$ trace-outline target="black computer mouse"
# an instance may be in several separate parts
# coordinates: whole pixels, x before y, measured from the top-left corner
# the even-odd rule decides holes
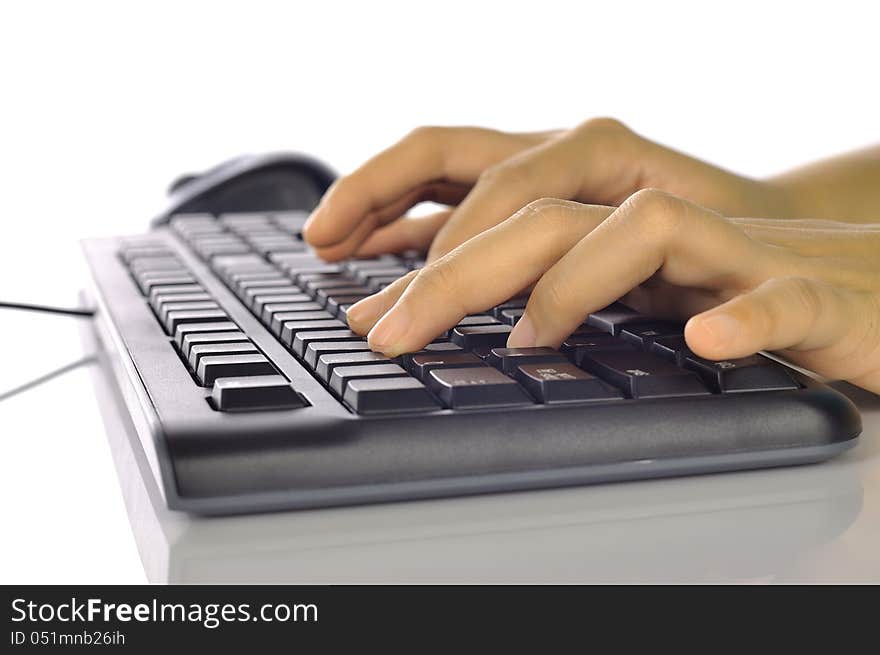
[[[151,221],[154,226],[166,223],[171,215],[179,213],[207,213],[281,211],[298,210],[311,211],[336,177],[332,169],[317,159],[298,153],[281,152],[258,155],[245,155],[232,159],[201,173],[183,175],[173,182],[168,191],[169,202],[165,210]]]

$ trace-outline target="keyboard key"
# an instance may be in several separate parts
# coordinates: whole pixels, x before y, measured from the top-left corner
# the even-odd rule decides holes
[[[166,323],[169,312],[180,311],[216,310],[220,307],[212,300],[207,301],[179,302],[172,302],[166,303],[161,307],[159,315],[160,320]]]
[[[135,246],[122,249],[120,252],[122,258],[126,263],[130,264],[134,261],[141,258],[152,258],[173,256],[172,251],[163,246]]]
[[[592,352],[611,350],[633,350],[633,346],[623,340],[606,333],[587,334],[575,334],[567,338],[561,346],[560,350],[568,355],[576,364],[580,365],[581,360],[586,356]]]
[[[656,339],[664,337],[679,336],[683,335],[684,329],[684,324],[679,322],[667,321],[657,321],[653,322],[628,326],[621,330],[620,334],[621,338],[632,343],[638,347],[650,349],[652,344]]]
[[[690,371],[678,367],[654,355],[638,351],[598,351],[588,353],[578,365],[582,367],[625,391],[629,395],[634,398],[647,398],[706,395],[710,393],[697,375]]]
[[[482,347],[488,349],[505,346],[508,338],[512,329],[509,325],[500,325],[478,326],[458,327],[452,330],[450,340],[468,350]]]
[[[533,400],[529,397],[519,384],[494,368],[485,365],[478,367],[456,368],[438,368],[431,371],[426,380],[427,386],[443,401],[444,405],[453,408],[468,408],[525,405],[533,404]]]
[[[289,275],[295,282],[297,274],[313,271],[317,272],[322,271],[326,271],[331,267],[336,265],[328,264],[310,253],[279,253],[272,256],[272,259],[280,269]]]
[[[230,272],[223,277],[232,288],[237,292],[239,285],[246,282],[250,282],[262,280],[278,280],[278,271],[269,265],[265,265],[255,269],[247,269]]]
[[[396,364],[390,363],[385,364],[374,364],[354,366],[338,366],[333,369],[330,379],[330,387],[340,395],[343,395],[345,386],[352,380],[357,379],[363,379],[389,377],[409,377],[405,370]]]
[[[674,362],[679,366],[683,365],[683,357],[692,353],[687,346],[684,336],[674,336],[672,337],[661,337],[653,340],[651,344],[650,351],[666,360]]]
[[[518,309],[505,309],[500,312],[499,319],[502,323],[513,326],[522,316],[525,310],[523,307]]]
[[[684,366],[695,371],[717,390],[725,393],[778,390],[791,390],[800,388],[783,366],[761,355],[729,360],[717,361],[708,360],[690,353],[684,357]]]
[[[239,296],[243,303],[249,308],[254,309],[256,298],[264,296],[288,296],[300,294],[303,298],[303,302],[311,299],[301,293],[299,288],[292,285],[287,286],[267,287],[255,287],[247,289]]]
[[[349,288],[356,285],[351,279],[346,276],[340,274],[332,275],[319,276],[314,279],[306,279],[300,278],[303,290],[313,298],[316,298],[319,291],[325,290],[329,296],[334,289],[340,289]]]
[[[229,317],[224,310],[218,308],[217,309],[172,311],[167,313],[163,322],[168,333],[174,335],[178,326],[189,323],[204,323],[216,321],[221,322],[227,322]]]
[[[358,271],[353,276],[356,282],[365,285],[370,285],[375,278],[384,278],[399,279],[410,271],[405,267],[397,266],[391,267],[371,269],[363,269]]]
[[[436,341],[427,345],[420,351],[413,353],[407,353],[399,357],[400,362],[408,370],[410,370],[412,357],[417,355],[439,353],[464,352],[461,347],[448,341]]]
[[[305,310],[300,309],[300,305],[312,305],[312,303],[269,303],[264,306],[261,318],[263,322],[272,325],[273,317],[283,316],[282,322],[288,320],[328,320],[334,317],[327,312],[319,309]]]
[[[338,279],[342,270],[340,266],[336,264],[326,264],[320,267],[295,273],[289,273],[294,283],[300,286],[304,289],[309,281],[324,279]]]
[[[204,293],[205,291],[201,285],[195,284],[190,284],[186,285],[180,285],[154,286],[149,293],[150,301],[152,304],[158,296],[176,294]]]
[[[168,257],[146,257],[136,259],[130,262],[129,267],[131,271],[137,274],[150,271],[154,272],[169,271],[187,271],[180,259],[174,256]]]
[[[252,248],[263,255],[292,252],[302,252],[307,250],[307,246],[302,242],[291,237],[256,236],[246,239]]]
[[[410,377],[393,377],[389,378],[359,379],[353,380],[345,387],[344,400],[356,412],[361,414],[422,412],[441,409],[422,383]]]
[[[491,354],[492,347],[484,347],[480,346],[482,347],[477,347],[470,351],[473,354],[482,360],[488,360],[490,354]]]
[[[295,409],[307,406],[304,400],[300,397],[283,376],[277,375],[220,378],[215,382],[212,392],[212,400],[215,408],[221,411],[240,411],[274,409]]]
[[[255,267],[262,267],[266,266],[265,260],[256,254],[248,254],[246,255],[230,255],[217,257],[212,262],[212,268],[219,271],[223,271],[240,270]]]
[[[289,287],[293,286],[290,280],[276,271],[274,271],[270,274],[257,273],[243,274],[234,282],[234,286],[239,295],[243,295],[250,289],[265,288]],[[295,292],[300,292],[298,287]]]
[[[274,212],[271,216],[271,220],[283,230],[287,232],[296,234],[301,232],[302,228],[309,216],[309,212],[297,210],[290,210],[292,211]]]
[[[259,352],[255,345],[247,340],[240,342],[233,342],[206,344],[197,344],[192,346],[189,351],[188,357],[188,361],[192,370],[196,371],[201,357],[206,356],[241,354],[251,354]]]
[[[559,352],[551,348],[541,347],[534,348],[495,348],[491,350],[486,360],[490,364],[500,369],[507,375],[514,375],[518,367],[525,364],[558,363],[568,364],[566,357]]]
[[[624,327],[635,324],[656,321],[656,319],[645,316],[626,306],[619,302],[615,302],[607,307],[588,316],[587,323],[604,331],[613,334],[617,336]]]
[[[180,344],[180,351],[188,361],[191,348],[196,345],[207,344],[232,343],[246,341],[248,340],[245,334],[239,331],[230,331],[226,332],[216,332],[192,333],[185,336]]]
[[[238,280],[234,285],[236,292],[239,296],[247,297],[247,292],[253,289],[256,292],[250,295],[252,297],[261,293],[276,293],[276,289],[281,288],[285,290],[281,293],[302,293],[302,289],[294,285],[288,278],[284,277],[276,271],[272,277],[258,277],[242,279]]]
[[[247,226],[262,225],[271,225],[269,215],[264,213],[254,212],[235,212],[237,213],[221,214],[216,221],[230,228]]]
[[[223,246],[228,245],[243,245],[243,241],[233,233],[224,231],[218,232],[212,232],[207,231],[197,233],[191,236],[190,241],[195,248],[205,248],[219,245]]]
[[[184,338],[188,335],[193,334],[217,332],[226,332],[239,331],[238,326],[230,321],[218,321],[209,323],[191,323],[178,325],[174,334],[174,339],[178,346],[182,347]]]
[[[197,376],[203,386],[210,386],[217,378],[265,375],[272,375],[277,374],[273,366],[266,357],[261,354],[246,354],[244,355],[233,355],[205,356],[200,359],[197,371]]]
[[[274,315],[272,323],[272,331],[285,343],[292,342],[294,336],[297,332],[313,330],[339,330],[347,328],[347,325],[336,319],[314,320],[300,320],[296,318],[296,314],[281,313]]]
[[[296,355],[303,356],[306,348],[310,343],[320,341],[361,341],[367,343],[365,338],[346,329],[347,330],[303,331],[296,333],[291,342],[284,342]]]
[[[317,360],[316,373],[324,382],[329,382],[333,369],[337,366],[351,366],[371,364],[382,364],[393,363],[383,354],[370,351],[358,351],[356,352],[339,352],[320,355]]]
[[[315,301],[326,305],[331,298],[356,295],[365,296],[370,294],[370,290],[364,286],[348,285],[344,286],[318,289],[315,295]]]
[[[325,355],[331,354],[371,352],[367,343],[363,338],[359,340],[345,341],[311,341],[306,348],[303,358],[307,365],[312,369],[316,369],[320,358]]]
[[[317,303],[313,303],[307,294],[297,293],[287,294],[261,295],[255,296],[250,307],[255,314],[262,317],[264,314],[266,306],[270,304],[280,305],[282,304],[291,305],[296,304],[297,306],[285,311],[317,311],[323,308]]]
[[[380,276],[378,277],[372,277],[367,285],[372,293],[376,293],[381,290],[397,281],[400,277],[390,276]]]
[[[348,323],[347,315],[349,308],[353,306],[354,303],[347,304],[340,304],[335,316],[341,321],[347,325]]]
[[[163,308],[168,304],[186,302],[186,303],[195,302],[205,302],[214,300],[208,293],[185,293],[181,294],[158,294],[154,296],[151,294],[150,305],[161,318]]]
[[[516,372],[516,378],[534,397],[546,404],[620,399],[624,398],[619,390],[570,363],[549,363],[527,364],[519,367]]]
[[[336,316],[338,316],[342,307],[349,306],[367,297],[366,295],[349,295],[347,296],[334,296],[329,299],[325,306],[326,311]]]
[[[214,257],[221,255],[232,254],[244,254],[250,252],[250,248],[244,243],[228,242],[230,243],[214,243],[200,246],[196,246],[196,250],[204,259],[209,260]]]
[[[449,352],[425,351],[413,354],[406,358],[405,362],[409,371],[419,379],[425,381],[428,375],[432,370],[442,368],[458,368],[474,366],[486,366],[482,359],[471,353],[460,350]]]
[[[463,318],[457,325],[457,327],[477,326],[484,325],[501,325],[500,321],[493,317],[488,315],[471,315]]]
[[[502,320],[502,315],[505,310],[524,310],[527,304],[528,297],[517,297],[509,300],[493,308],[493,315],[500,320]]]
[[[342,265],[344,270],[350,274],[354,275],[361,271],[369,269],[380,269],[392,266],[396,266],[401,262],[398,258],[392,255],[383,255],[377,258],[368,260],[351,260]]]
[[[148,275],[136,276],[137,283],[143,295],[149,295],[154,287],[193,285],[196,283],[196,279],[190,274],[183,274],[181,275]]]

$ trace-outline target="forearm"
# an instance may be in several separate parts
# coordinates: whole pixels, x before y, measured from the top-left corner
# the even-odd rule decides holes
[[[769,184],[779,189],[788,198],[791,217],[820,218],[856,223],[880,223],[880,145],[861,150],[841,155],[804,166],[766,180]]]

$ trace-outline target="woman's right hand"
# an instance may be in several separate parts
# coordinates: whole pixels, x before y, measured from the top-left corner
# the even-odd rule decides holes
[[[688,320],[684,333],[689,349],[713,361],[740,358],[762,350],[774,351],[806,369],[880,393],[880,226],[809,220],[730,218],[657,190],[641,190],[617,208],[582,204],[558,199],[538,200],[422,269],[410,272],[378,293],[350,307],[346,316],[353,331],[368,335],[370,348],[393,357],[420,349],[468,315],[480,313],[532,287],[527,306],[508,339],[508,347],[557,347],[591,313],[618,299],[648,315]]]
[[[514,134],[479,128],[419,128],[333,185],[305,225],[304,236],[322,258],[333,261],[351,257],[368,257],[411,249],[428,250],[429,263],[471,238],[501,222],[522,207],[539,198],[551,197],[616,207],[640,188],[657,188],[728,215],[787,218],[794,213],[790,196],[779,184],[741,177],[643,138],[614,119],[592,119],[571,130],[524,134]],[[448,205],[449,209],[427,217],[404,218],[411,206],[429,200]]]

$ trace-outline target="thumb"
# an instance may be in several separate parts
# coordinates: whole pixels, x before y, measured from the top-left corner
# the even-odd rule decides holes
[[[880,369],[875,354],[880,346],[880,316],[877,311],[877,299],[868,293],[840,288],[818,280],[791,277],[771,279],[752,290],[691,318],[684,329],[688,346],[698,355],[715,360],[730,359],[748,356],[762,350],[774,351],[785,350],[791,353],[792,359],[827,376],[844,378],[853,381],[871,373],[871,368]]]

